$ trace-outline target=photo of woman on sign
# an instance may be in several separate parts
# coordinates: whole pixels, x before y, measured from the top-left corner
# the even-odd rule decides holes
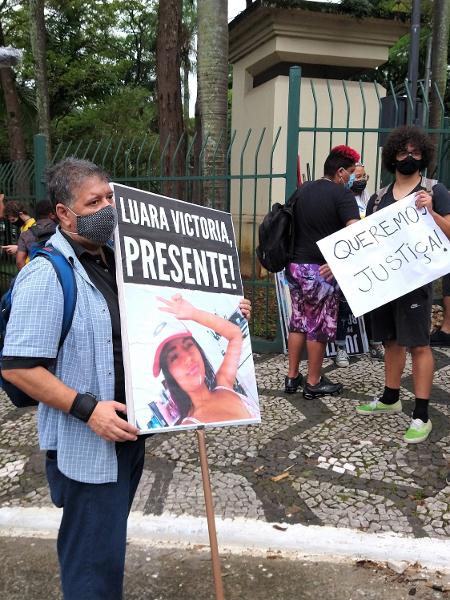
[[[189,425],[244,420],[259,417],[259,407],[248,398],[234,390],[242,346],[242,333],[239,326],[217,315],[196,308],[179,294],[175,294],[169,299],[158,297],[158,301],[162,303],[159,310],[168,314],[172,317],[160,323],[154,331],[154,342],[153,375],[157,378],[162,370],[165,381],[165,386],[176,405],[179,413],[178,425]],[[229,341],[221,364],[215,374],[203,350],[196,341],[185,322],[192,321],[210,329]]]

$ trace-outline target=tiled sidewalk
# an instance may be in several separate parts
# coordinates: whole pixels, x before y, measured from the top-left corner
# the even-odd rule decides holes
[[[450,468],[450,349],[435,349],[437,367],[431,410],[433,430],[427,442],[408,446],[401,439],[409,423],[413,401],[409,358],[401,392],[405,414],[371,417],[356,415],[355,407],[359,402],[371,400],[383,387],[383,365],[366,357],[352,360],[348,369],[338,369],[328,360],[325,370],[332,378],[345,384],[342,396],[310,401],[304,400],[301,394],[285,395],[282,391],[287,360],[281,355],[262,355],[255,358],[263,420],[261,426],[232,427],[208,430],[206,435],[216,515],[224,517],[244,517],[268,521],[349,527],[372,532],[396,532],[406,535],[440,537],[450,537],[450,487],[445,485],[445,476]],[[133,508],[146,514],[205,515],[196,433],[191,431],[174,434],[157,434],[147,441],[147,459],[144,473]],[[0,396],[0,506],[50,506],[43,470],[43,459],[37,447],[34,409],[17,410]]]

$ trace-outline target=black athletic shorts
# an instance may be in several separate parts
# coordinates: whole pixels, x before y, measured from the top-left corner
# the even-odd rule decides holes
[[[407,294],[372,311],[371,316],[373,329],[372,334],[374,339],[384,341],[396,341],[399,345],[409,347],[425,346],[429,345],[430,339],[432,296],[432,287],[430,283]]]
[[[443,277],[442,280],[442,286],[443,296],[450,296],[450,273],[449,273]]]

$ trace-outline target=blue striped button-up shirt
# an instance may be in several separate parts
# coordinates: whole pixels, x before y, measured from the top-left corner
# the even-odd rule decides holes
[[[77,287],[77,299],[72,326],[61,349],[58,353],[63,313],[63,293],[54,268],[46,258],[38,257],[30,262],[20,271],[13,289],[11,314],[8,324],[3,356],[57,358],[55,375],[68,386],[79,392],[91,392],[100,400],[114,400],[114,365],[111,321],[107,304],[102,294],[95,288],[67,240],[57,231],[49,241],[73,264]],[[39,439],[41,449],[57,450],[58,469],[71,479],[89,483],[104,483],[117,481],[117,461],[114,442],[106,441],[94,433],[87,424],[61,411],[40,403],[38,411],[38,423]]]

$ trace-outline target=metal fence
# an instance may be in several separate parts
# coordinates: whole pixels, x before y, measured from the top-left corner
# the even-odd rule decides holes
[[[438,105],[439,127],[430,128],[430,105],[428,98],[430,91],[425,88],[423,82],[419,82],[415,108],[408,83],[396,89],[390,81],[385,87],[373,82],[302,79],[300,67],[292,67],[290,73],[287,162],[287,196],[295,189],[297,176],[295,159],[299,156],[304,169],[303,178],[310,180],[321,176],[323,161],[331,148],[339,144],[351,145],[361,153],[362,161],[369,164],[374,191],[389,182],[392,176],[382,168],[381,149],[389,133],[399,125],[410,124],[420,125],[433,137],[437,150],[436,161],[432,172],[427,175],[436,178],[450,189],[450,116],[446,115],[444,100],[435,85],[436,101]]]
[[[169,144],[168,139],[161,148],[158,137],[149,135],[141,139],[93,139],[59,144],[50,162],[54,163],[68,156],[88,159],[104,167],[111,175],[112,180],[125,185],[164,194],[170,186],[176,185],[176,193],[168,194],[190,202],[204,203],[206,195],[208,205],[214,207],[218,199],[232,212],[241,263],[245,293],[252,300],[254,309],[250,328],[256,352],[277,351],[281,348],[276,297],[273,278],[262,270],[254,254],[259,222],[274,201],[282,201],[297,187],[299,179],[313,179],[322,175],[322,164],[332,146],[348,143],[360,151],[371,177],[372,191],[385,183],[387,175],[381,168],[381,148],[386,135],[397,125],[414,120],[408,88],[396,91],[390,83],[385,89],[375,83],[302,79],[299,66],[290,69],[286,124],[269,129],[264,126],[257,130],[223,132],[227,140],[225,155],[226,168],[206,168],[203,158],[209,140],[200,141],[194,136],[185,136],[178,142],[169,162],[172,168],[164,174]],[[19,167],[9,164],[0,166],[0,192],[4,192],[7,198],[22,197],[21,190],[30,190],[25,199],[33,200],[45,198],[44,172],[46,167],[45,137],[35,136],[34,159]],[[437,138],[438,152],[436,171],[438,178],[450,187],[450,123],[444,112],[444,104],[441,97],[441,127],[428,131]],[[0,259],[0,288],[5,288],[15,268],[3,255]],[[427,130],[429,110],[425,89],[419,84],[420,116]],[[183,168],[180,173],[178,159],[181,155]],[[14,232],[4,230],[11,237]]]
[[[0,193],[5,195],[7,199],[20,199],[26,201],[33,201],[35,195],[34,180],[34,161],[30,160],[22,160],[0,164]]]
[[[33,206],[35,197],[34,176],[34,160],[22,160],[18,161],[0,164],[0,194],[4,195],[5,200],[19,200]],[[3,251],[3,247],[16,242],[18,235],[18,229],[13,225],[4,219],[0,219],[0,292],[2,293],[8,288],[11,278],[15,275],[17,271],[14,257],[7,254]]]

